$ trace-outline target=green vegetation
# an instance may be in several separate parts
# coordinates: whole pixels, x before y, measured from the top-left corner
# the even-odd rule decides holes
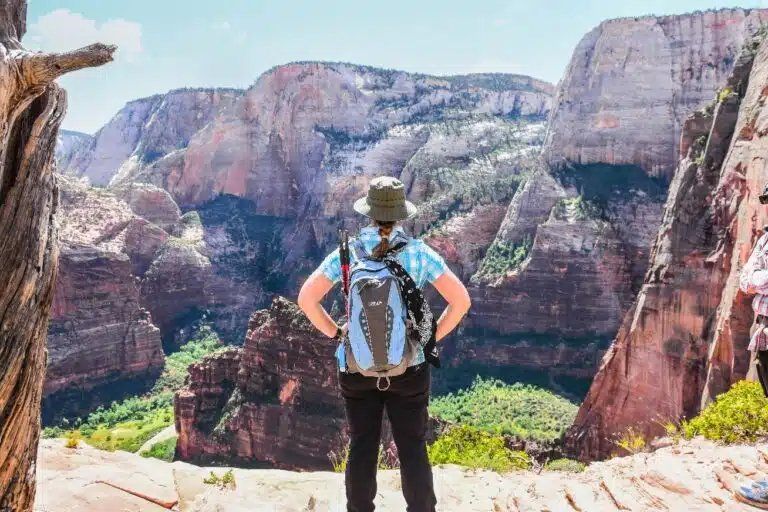
[[[699,435],[711,440],[728,443],[753,442],[762,437],[768,436],[768,402],[759,384],[755,382],[745,381],[735,383],[729,391],[720,395],[697,416],[691,420],[682,422],[681,429],[684,437],[689,438]]]
[[[428,449],[429,459],[432,464],[455,464],[476,469],[487,469],[500,472],[528,469],[531,465],[531,458],[524,452],[511,450],[506,447],[504,436],[489,433],[468,425],[461,425],[452,428],[438,438]]]
[[[572,220],[578,220],[599,219],[604,216],[600,207],[592,201],[587,200],[581,195],[574,197],[561,199],[556,204],[554,208],[556,217]]]
[[[477,279],[503,275],[520,267],[528,256],[533,244],[533,240],[528,234],[518,243],[509,243],[495,240],[488,249],[481,263],[476,275]]]
[[[721,103],[728,99],[729,96],[734,93],[733,89],[729,87],[722,87],[717,93],[717,102]]]
[[[105,408],[101,407],[82,420],[78,419],[73,423],[67,422],[55,427],[49,427],[43,430],[43,437],[63,437],[80,439],[97,448],[108,450],[120,450],[135,452],[148,440],[158,432],[173,423],[173,393],[183,386],[187,368],[191,364],[218,350],[221,346],[218,336],[209,326],[202,326],[195,336],[177,352],[166,357],[164,370],[148,394],[115,402]]]
[[[339,473],[344,473],[346,470],[349,454],[349,443],[347,443],[340,452],[333,451],[328,454],[329,461],[330,461],[334,472]],[[377,467],[382,470],[391,469],[396,469],[400,466],[396,456],[385,448],[383,444],[380,444],[379,450]]]
[[[644,451],[646,447],[646,440],[643,434],[636,431],[631,427],[618,437],[615,444],[627,454],[635,454]]]
[[[163,372],[153,388],[152,393],[160,393],[166,391],[174,392],[183,386],[189,365],[202,360],[204,356],[215,352],[222,346],[217,334],[208,326],[204,325],[198,329],[196,335],[177,352],[170,355],[166,358]]]
[[[430,406],[431,414],[450,423],[472,426],[485,432],[511,436],[526,440],[548,443],[559,439],[574,419],[577,411],[577,406],[567,400],[541,388],[517,383],[510,385],[498,380],[490,379],[486,380],[478,377],[470,388],[433,399]]]
[[[176,446],[178,438],[176,435],[170,438],[152,445],[149,450],[140,453],[141,456],[147,458],[155,458],[166,461],[172,462],[174,458]]]
[[[67,437],[65,443],[65,447],[71,449],[77,448],[79,445],[79,439],[77,435],[72,434],[68,436]]]
[[[576,460],[565,458],[560,458],[547,462],[544,466],[546,470],[574,473],[582,472],[587,468],[585,464]]]
[[[203,479],[203,481],[205,484],[217,486],[221,489],[230,489],[234,490],[236,487],[236,482],[233,470],[229,468],[222,476],[218,476],[217,474],[210,470],[209,476]]]

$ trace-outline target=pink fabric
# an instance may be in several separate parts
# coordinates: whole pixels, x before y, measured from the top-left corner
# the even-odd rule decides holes
[[[748,350],[752,351],[759,350],[768,350],[768,333],[764,332],[768,324],[768,318],[760,318],[761,316],[768,317],[768,233],[765,233],[758,241],[740,275],[740,288],[744,293],[755,294],[752,304],[753,309],[758,318],[756,328],[751,338]]]
[[[757,351],[768,350],[768,334],[765,332],[768,327],[768,323],[765,319],[762,322],[758,321],[758,324],[750,340],[750,343],[748,347],[748,351]]]

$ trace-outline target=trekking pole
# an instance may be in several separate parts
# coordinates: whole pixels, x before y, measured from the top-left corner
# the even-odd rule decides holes
[[[349,285],[349,280],[350,258],[349,247],[348,230],[339,229],[340,241],[339,251],[342,281],[342,288],[345,299],[348,303]]]

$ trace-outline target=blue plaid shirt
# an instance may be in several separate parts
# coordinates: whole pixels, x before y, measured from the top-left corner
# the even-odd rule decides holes
[[[408,244],[397,254],[396,259],[408,273],[419,288],[423,288],[427,282],[432,283],[445,272],[448,268],[443,258],[430,247],[420,239],[411,238]],[[341,280],[341,268],[339,251],[337,248],[323,260],[318,269],[335,284]],[[357,237],[369,253],[378,245],[381,239],[377,228],[368,226],[361,229]],[[341,343],[336,351],[336,356],[341,368],[346,368],[345,355],[343,346]],[[422,351],[418,351],[412,365],[416,365],[426,362]],[[397,226],[389,236],[390,241],[397,232],[405,233],[401,227]],[[350,251],[351,264],[355,261],[354,251]]]

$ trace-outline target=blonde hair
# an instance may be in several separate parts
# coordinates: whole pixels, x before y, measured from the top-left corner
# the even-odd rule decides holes
[[[389,241],[388,237],[392,232],[396,223],[395,221],[380,221],[374,220],[374,225],[380,229],[378,231],[381,238],[380,242],[372,249],[372,256],[377,259],[382,259],[386,254],[389,249]]]

